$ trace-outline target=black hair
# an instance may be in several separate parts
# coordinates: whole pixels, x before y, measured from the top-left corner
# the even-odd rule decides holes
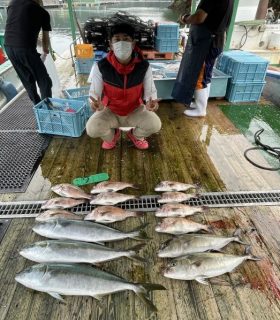
[[[112,39],[113,36],[120,33],[126,34],[132,38],[133,39],[134,39],[135,29],[129,24],[125,23],[122,23],[114,25],[111,29],[110,35],[110,39]]]

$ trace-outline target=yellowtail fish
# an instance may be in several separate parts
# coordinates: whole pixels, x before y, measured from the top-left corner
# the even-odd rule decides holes
[[[207,251],[214,250],[218,251],[219,250],[227,245],[232,242],[237,242],[241,244],[246,245],[246,243],[242,242],[236,232],[233,236],[229,237],[220,236],[204,234],[187,234],[180,236],[174,238],[169,240],[162,244],[158,253],[158,256],[162,258],[174,258],[182,256],[189,254],[198,253]]]
[[[78,296],[90,296],[96,299],[100,300],[101,297],[112,293],[129,290],[133,291],[147,307],[150,313],[158,311],[151,301],[148,296],[148,292],[152,290],[166,290],[163,286],[155,284],[137,284],[131,283],[117,276],[93,267],[91,266],[75,264],[37,264],[28,268],[16,275],[15,280],[25,286],[31,289],[47,293],[57,299],[64,301],[61,295]]]
[[[164,269],[163,275],[168,278],[176,279],[181,280],[195,280],[200,283],[204,284],[208,284],[206,279],[214,277],[219,276],[228,272],[231,272],[246,260],[253,260],[257,261],[261,259],[250,254],[246,254],[242,256],[233,255],[221,253],[197,253],[185,256],[178,259],[174,259],[171,263],[170,262],[165,270]]]

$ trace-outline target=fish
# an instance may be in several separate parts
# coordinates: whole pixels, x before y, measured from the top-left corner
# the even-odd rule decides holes
[[[134,195],[130,195],[114,192],[105,192],[97,195],[93,196],[91,202],[90,200],[90,204],[101,205],[114,205],[119,203],[122,202],[133,199],[137,199],[138,198]]]
[[[190,254],[203,252],[211,250],[215,250],[217,251],[229,244],[231,242],[236,242],[241,244],[246,245],[246,243],[242,242],[237,234],[237,230],[232,237],[228,237],[212,235],[204,234],[187,234],[180,236],[174,238],[169,240],[162,244],[158,252],[158,256],[162,258],[174,258]]]
[[[36,217],[35,220],[38,222],[40,222],[55,219],[60,218],[74,220],[81,220],[84,218],[80,215],[77,215],[71,212],[65,210],[59,209],[51,209],[53,210],[48,210],[43,212]]]
[[[147,238],[146,234],[141,230],[147,226],[147,224],[144,224],[129,232],[123,232],[113,228],[100,224],[94,222],[86,221],[70,220],[60,219],[56,219],[36,224],[33,228],[34,232],[42,236],[53,239],[64,239],[98,243],[102,242],[106,242],[125,239],[130,238],[137,240],[146,240]]]
[[[22,248],[19,253],[24,257],[30,260],[40,263],[83,263],[96,264],[117,259],[121,257],[126,257],[136,262],[146,262],[146,260],[135,254],[143,248],[144,244],[137,245],[126,250],[115,249],[106,247],[107,246],[91,243],[69,240],[47,240],[45,241],[40,241]]]
[[[64,301],[61,295],[72,296],[90,296],[100,301],[103,296],[121,291],[130,290],[134,292],[146,306],[151,314],[157,311],[155,306],[148,297],[148,292],[154,290],[166,290],[162,285],[148,283],[144,284],[132,283],[118,276],[109,273],[88,265],[70,264],[36,264],[24,270],[15,276],[15,280],[26,287],[38,291],[44,292],[59,300]]]
[[[127,211],[117,207],[109,206],[102,206],[96,208],[91,212],[85,216],[84,220],[92,220],[101,223],[112,223],[118,221],[122,221],[130,217],[143,217],[144,213],[143,212],[139,212]]]
[[[208,281],[206,279],[214,277],[219,276],[228,272],[231,272],[246,260],[253,260],[257,261],[261,259],[252,255],[251,253],[240,256],[221,253],[205,253],[197,253],[188,255],[174,260],[170,263],[167,266],[163,271],[163,275],[168,278],[182,280],[195,280],[200,283],[204,284],[208,284]]]
[[[209,208],[205,206],[191,206],[186,204],[176,203],[167,203],[169,204],[164,204],[162,207],[157,209],[155,213],[156,217],[183,217],[192,215],[196,213],[203,213],[210,209]]]
[[[131,188],[138,189],[140,188],[136,185],[131,183],[122,182],[104,181],[103,181],[94,186],[90,192],[91,194],[95,194],[107,192],[114,192],[122,190],[126,188]]]
[[[80,188],[71,184],[65,183],[61,184],[59,184],[52,187],[51,188],[52,191],[59,195],[63,197],[79,199],[84,198],[89,200],[91,199],[91,195],[85,192]]]
[[[173,203],[186,201],[192,198],[197,198],[198,196],[194,194],[188,194],[181,192],[163,192],[160,199],[158,199],[158,203]]]
[[[78,205],[85,203],[87,201],[84,199],[74,199],[70,198],[56,197],[58,198],[53,198],[46,201],[41,207],[41,209],[57,209],[61,208],[65,209],[67,208],[71,208]]]
[[[194,222],[185,218],[165,218],[156,226],[155,231],[162,233],[167,233],[176,235],[183,234],[191,232],[195,232],[199,230],[204,230],[210,232],[212,231],[211,226],[206,225]]]
[[[173,181],[161,181],[160,183],[156,185],[155,190],[155,191],[162,192],[183,191],[186,191],[190,189],[198,189],[198,184],[189,184]]]

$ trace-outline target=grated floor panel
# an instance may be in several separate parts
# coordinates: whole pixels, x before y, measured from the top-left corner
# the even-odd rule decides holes
[[[0,113],[1,117],[0,126],[0,132],[7,131],[20,131],[24,130],[31,131],[29,130],[37,131],[37,125],[35,115],[33,109],[33,104],[25,92],[21,97],[12,103],[8,108],[4,110]]]
[[[48,146],[50,139],[49,137],[41,135],[35,132],[0,132],[0,193],[19,192],[24,192],[26,189],[35,171],[36,165],[41,157],[43,152]]]
[[[255,191],[233,192],[223,192],[205,193],[201,194],[199,198],[192,198],[184,203],[194,206],[207,206],[211,208],[232,207],[257,206],[273,206],[280,205],[280,190],[273,190],[271,191],[263,191],[259,192]],[[42,201],[7,202],[0,202],[0,219],[17,218],[23,218],[35,217],[42,212],[41,206],[46,200]],[[131,200],[118,204],[117,206],[127,210],[151,212],[155,211],[160,205],[157,200],[159,199],[160,195],[152,195],[150,196],[143,196],[136,200]],[[69,210],[77,214],[86,214],[96,207],[87,203],[75,207]]]

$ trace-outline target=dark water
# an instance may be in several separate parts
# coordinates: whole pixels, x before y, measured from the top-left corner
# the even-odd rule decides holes
[[[75,8],[77,17],[82,26],[86,20],[91,17],[96,17],[100,18],[109,17],[119,10],[126,11],[130,14],[136,15],[145,21],[152,20],[156,22],[161,21],[176,21],[177,15],[170,10],[166,8],[167,4],[165,3],[154,5],[153,3],[145,2],[145,7],[138,7],[141,2],[137,2],[137,5],[132,3],[129,7],[122,7],[121,4],[115,5],[100,6],[96,8],[79,7]],[[51,22],[53,31],[51,33],[51,39],[53,48],[56,52],[61,53],[68,49],[72,40],[70,26],[70,22],[67,9],[58,8],[56,9],[47,9],[51,16]],[[4,31],[6,20],[6,9],[0,9],[0,33]]]

